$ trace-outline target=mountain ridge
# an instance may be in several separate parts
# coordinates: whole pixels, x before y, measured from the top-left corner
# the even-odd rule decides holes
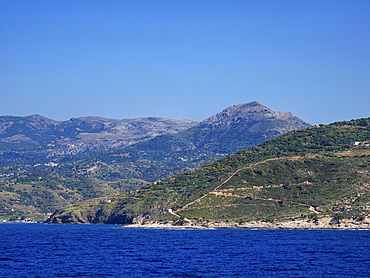
[[[184,119],[156,117],[148,117],[133,119],[124,119],[120,120],[91,116],[76,118],[72,118],[66,121],[56,121],[39,115],[36,114],[25,117],[11,116],[0,116],[0,151],[29,149],[50,144],[58,144],[64,146],[75,144],[77,145],[77,152],[83,152],[87,150],[94,150],[94,144],[98,151],[127,146],[162,134],[178,132],[186,129],[197,124],[195,121]],[[38,151],[49,157],[57,154],[60,147],[48,148]],[[101,141],[103,137],[106,141]]]
[[[311,126],[289,112],[274,111],[255,101],[250,103],[231,106],[199,123],[191,120],[175,118],[149,117],[119,120],[93,116],[75,118],[65,121],[56,121],[37,114],[24,117],[12,116],[0,116],[0,164],[26,160],[35,161],[40,160],[44,157],[57,160],[66,156],[73,156],[79,154],[92,154],[96,152],[111,151],[128,147],[161,136],[158,140],[168,140],[176,150],[186,149],[190,150],[209,143],[206,152],[219,153],[230,153],[259,144],[265,140],[282,134],[291,130]],[[157,143],[153,142],[148,143],[148,148]],[[138,149],[146,149],[144,143]]]
[[[271,115],[271,118],[285,118],[292,117],[299,118],[295,116],[290,112],[286,112],[276,111],[269,108],[263,105],[256,101],[253,101],[249,103],[233,105],[225,109],[221,112],[214,115],[209,118],[202,121],[201,124],[213,124],[221,121],[221,119],[224,121],[229,118],[229,122],[236,121],[242,118],[246,118],[252,114],[255,119],[257,112],[266,115]]]

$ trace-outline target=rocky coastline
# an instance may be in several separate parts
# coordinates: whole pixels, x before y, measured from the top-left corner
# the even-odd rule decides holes
[[[344,230],[370,230],[370,218],[366,218],[361,221],[348,219],[338,220],[328,217],[327,217],[316,220],[301,220],[287,221],[271,222],[255,221],[242,223],[234,222],[209,221],[205,220],[201,221],[193,221],[189,220],[185,223],[169,221],[167,222],[148,222],[131,224],[122,226],[122,228],[136,228],[169,229],[303,229],[321,229]]]

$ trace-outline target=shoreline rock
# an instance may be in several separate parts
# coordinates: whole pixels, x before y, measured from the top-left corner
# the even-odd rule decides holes
[[[255,221],[243,223],[231,222],[214,222],[210,221],[198,222],[190,222],[183,225],[179,225],[173,222],[162,223],[160,222],[152,222],[132,224],[122,226],[122,228],[137,228],[160,229],[291,229],[306,230],[319,229],[342,230],[370,230],[370,219],[367,218],[362,221],[351,220],[347,219],[341,220],[334,220],[328,217],[317,220],[301,220],[278,222],[269,223],[271,222]]]

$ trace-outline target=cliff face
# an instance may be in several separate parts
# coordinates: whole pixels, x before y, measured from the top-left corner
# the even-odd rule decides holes
[[[46,222],[50,224],[132,224],[134,221],[134,217],[123,212],[119,208],[114,205],[104,205],[100,203],[95,205],[92,207],[86,207],[82,210],[78,209],[66,210],[57,210]]]
[[[64,214],[57,217],[52,217],[51,220],[46,221],[46,223],[53,224],[129,224],[133,223],[133,218],[125,215],[119,215],[111,214],[107,212],[102,212],[98,211],[92,214],[84,212],[76,213],[77,212],[62,213]]]

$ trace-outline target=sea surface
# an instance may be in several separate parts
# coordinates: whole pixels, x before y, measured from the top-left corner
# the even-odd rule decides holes
[[[0,224],[0,277],[370,277],[370,231],[360,230],[206,230],[142,229],[128,229],[113,225],[57,225],[35,224]]]

